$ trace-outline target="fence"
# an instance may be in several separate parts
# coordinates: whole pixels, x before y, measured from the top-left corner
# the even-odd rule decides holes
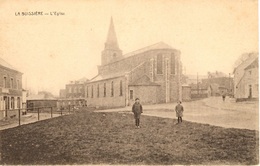
[[[22,118],[28,116],[26,115],[33,114],[35,118],[36,116],[37,118],[36,122],[37,121],[41,120],[41,116],[43,119],[47,119],[55,117],[59,116],[66,115],[74,113],[79,110],[83,110],[81,109],[85,106],[81,106],[69,105],[65,107],[59,107],[55,106],[51,107],[52,106],[44,107],[25,108],[0,110],[0,119],[2,119],[2,121],[10,121],[17,122],[18,120],[18,126],[22,125]]]

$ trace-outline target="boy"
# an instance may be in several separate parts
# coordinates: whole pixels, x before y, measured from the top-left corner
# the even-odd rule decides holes
[[[138,97],[137,99],[136,97],[135,102],[132,107],[132,112],[134,113],[135,123],[137,128],[140,128],[140,117],[141,113],[143,113],[142,109],[142,105],[141,105]]]
[[[176,113],[176,117],[178,117],[178,125],[181,121],[182,123],[182,118],[184,110],[183,106],[181,105],[181,101],[179,101],[177,106],[175,108]]]

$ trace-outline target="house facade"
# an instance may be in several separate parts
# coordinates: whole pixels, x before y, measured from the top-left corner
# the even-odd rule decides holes
[[[124,55],[118,45],[116,34],[114,29],[113,20],[111,19],[110,25],[107,38],[104,49],[101,55],[101,64],[98,68],[98,75],[85,84],[85,97],[89,106],[102,107],[120,107],[130,105],[134,102],[135,98],[140,98],[142,103],[162,103],[173,102],[181,99],[182,90],[181,89],[181,70],[180,51],[175,49],[168,45],[162,42],[134,51]]]
[[[7,62],[0,58],[0,110],[2,110],[0,113],[0,119],[4,117],[8,117],[9,116],[8,112],[11,110],[19,108],[22,108],[22,73],[17,70]]]
[[[241,101],[254,99],[258,99],[259,97],[258,92],[259,94],[258,85],[259,87],[259,82],[258,77],[259,79],[258,73],[259,75],[258,62],[258,54],[253,54],[250,56],[245,60],[238,66],[235,68],[234,73],[234,97],[235,97],[237,101]]]

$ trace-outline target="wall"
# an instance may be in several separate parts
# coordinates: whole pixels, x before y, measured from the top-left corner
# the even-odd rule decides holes
[[[240,98],[248,98],[249,96],[249,85],[253,86],[252,87],[252,98],[257,98],[259,97],[258,92],[259,94],[258,87],[259,83],[258,82],[258,77],[259,79],[258,72],[259,74],[258,68],[254,68],[247,70],[244,72],[244,76],[243,76],[241,81],[240,82],[236,87],[236,93],[235,97],[239,99]],[[249,73],[251,70],[251,74]]]
[[[57,100],[27,100],[27,108],[29,108],[32,112],[33,108],[44,107],[57,107]]]
[[[158,92],[158,87],[160,86],[129,86],[129,92],[127,93],[130,93],[130,90],[133,90],[133,99],[130,99],[129,104],[130,105],[132,105],[135,101],[136,98],[139,98],[141,103],[144,104],[153,104],[157,103],[157,95],[159,91]]]
[[[182,101],[190,101],[191,99],[191,87],[187,86],[183,86],[182,89]]]
[[[84,86],[83,82],[82,84],[66,84],[66,90],[65,95],[66,93],[66,98],[83,98],[85,95]],[[71,88],[71,92],[70,90]]]
[[[128,74],[128,79],[129,83],[134,82],[146,74],[150,79],[151,81],[160,85],[156,88],[158,92],[154,97],[157,99],[152,99],[157,103],[174,102],[181,99],[181,82],[180,78],[181,74],[181,69],[180,52],[176,50],[172,49],[159,49],[155,50],[151,50],[123,59],[122,60],[98,67],[100,75],[104,75],[108,76],[111,74],[119,73],[123,73]],[[119,97],[119,98],[102,97],[96,98],[97,97],[90,98],[92,97],[87,98],[89,104],[93,106],[97,106],[104,107],[102,106],[113,107],[124,106],[127,104],[128,98],[126,98],[129,94],[127,94],[125,98]],[[163,58],[162,63],[162,74],[157,74],[157,55],[161,53]],[[175,73],[171,73],[171,56],[174,55],[175,57],[174,65],[175,69]],[[97,81],[100,85],[100,89],[102,89],[104,81]],[[93,83],[94,87],[94,93],[96,93],[96,84],[98,83]],[[109,88],[110,82],[114,79],[110,79],[107,84],[107,88]],[[91,87],[92,83],[88,83],[85,85]],[[86,91],[84,96],[87,96]],[[167,60],[168,62],[168,68],[167,65]],[[127,92],[129,93],[129,89]]]
[[[9,99],[8,105],[9,109],[17,109],[19,104],[21,108],[22,106],[22,73],[19,72],[11,69],[5,68],[7,67],[0,66],[0,110],[5,110],[6,108],[6,104],[4,100],[4,96],[8,97]],[[2,119],[5,115],[5,111],[1,111],[0,114],[0,119]],[[14,98],[14,103],[13,108],[11,108],[11,98]],[[8,116],[14,114],[16,114],[17,110],[16,112],[12,111],[8,111],[11,113],[7,114]],[[4,77],[6,77],[6,87],[4,87]],[[13,87],[11,87],[11,77],[13,80]],[[19,80],[19,84],[17,84],[17,80]],[[20,103],[18,99],[18,97],[20,99]]]
[[[104,107],[108,108],[115,107],[121,107],[126,105],[125,90],[126,88],[125,83],[126,85],[125,77],[123,76],[121,77],[120,77],[104,80],[96,82],[92,82],[86,83],[85,88],[85,98],[87,101],[88,106],[93,107],[99,107],[103,108]],[[111,96],[111,83],[113,80],[114,90],[114,94],[115,95]],[[120,95],[120,81],[122,81],[122,91],[123,93],[121,97]],[[104,83],[106,83],[106,95],[104,98]],[[97,86],[99,83],[99,98],[97,95]],[[93,86],[93,98],[92,95],[92,84]],[[88,92],[87,91],[88,88]]]

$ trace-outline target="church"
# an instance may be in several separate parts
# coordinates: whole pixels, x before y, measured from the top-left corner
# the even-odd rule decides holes
[[[140,49],[123,55],[122,51],[119,47],[115,30],[112,17],[104,49],[101,54],[101,64],[98,68],[98,74],[93,78],[89,82],[85,83],[85,96],[88,106],[91,106],[101,108],[122,107],[134,104],[135,98],[139,98],[142,104],[151,104],[175,102],[182,99],[182,87],[181,83],[182,69],[182,64],[180,58],[180,51],[175,49],[168,45],[162,42],[157,43]]]

